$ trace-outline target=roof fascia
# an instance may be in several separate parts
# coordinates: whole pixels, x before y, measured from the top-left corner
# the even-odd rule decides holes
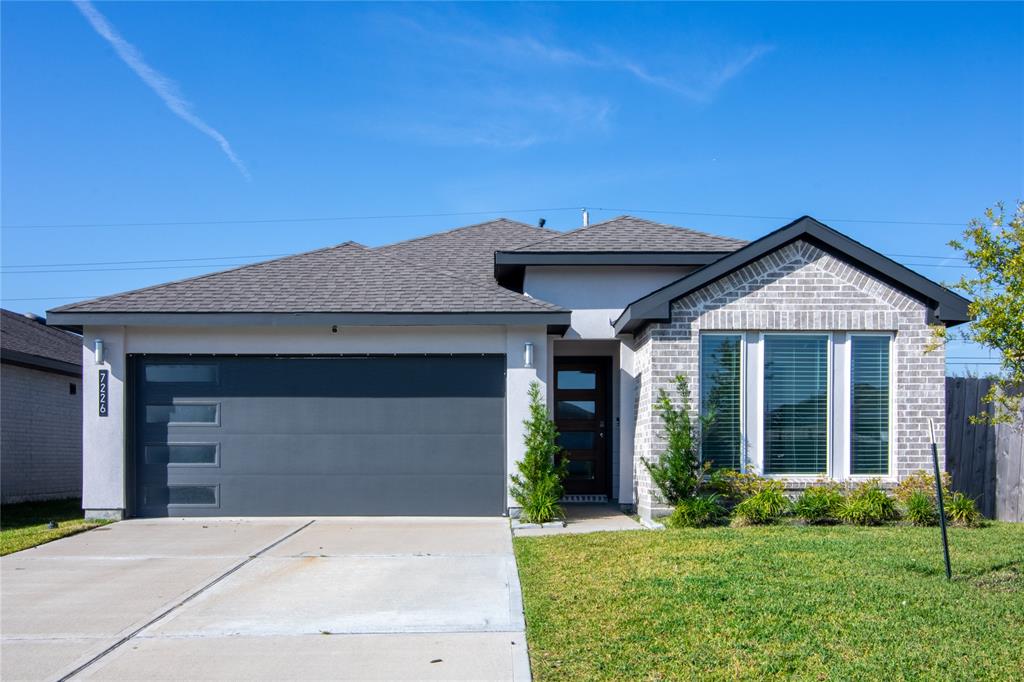
[[[47,324],[62,328],[81,327],[86,325],[105,326],[301,326],[331,324],[374,326],[465,326],[490,325],[570,325],[571,315],[570,311],[506,312],[393,313],[198,313],[68,312],[49,312]]]
[[[82,377],[82,366],[63,361],[4,348],[0,353],[0,362],[53,373],[76,377]]]

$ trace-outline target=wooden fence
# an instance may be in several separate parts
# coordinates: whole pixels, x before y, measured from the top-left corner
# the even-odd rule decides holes
[[[978,425],[970,423],[969,416],[993,409],[981,400],[991,386],[991,379],[946,377],[946,471],[952,475],[954,489],[975,499],[979,509],[986,517],[1006,521],[1024,521],[1024,435],[1020,424]]]

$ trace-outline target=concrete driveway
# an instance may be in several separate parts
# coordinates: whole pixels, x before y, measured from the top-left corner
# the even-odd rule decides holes
[[[342,679],[530,679],[521,598],[507,520],[501,519],[377,518],[289,519],[170,519],[125,521],[0,559],[2,577],[0,677],[4,680],[81,679],[117,680]]]

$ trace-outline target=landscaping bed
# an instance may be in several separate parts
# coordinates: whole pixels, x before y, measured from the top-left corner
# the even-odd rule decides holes
[[[85,521],[80,498],[53,501],[29,502],[7,505],[0,508],[0,556],[19,551],[70,535],[84,531],[109,522],[101,521]],[[50,521],[56,523],[56,528],[48,528]]]
[[[645,679],[761,679],[765,677],[811,679],[1024,679],[1024,524],[993,523],[982,528],[949,530],[954,581],[945,580],[938,528],[900,526],[871,527],[782,525],[765,527],[688,529],[514,539],[523,591],[531,662],[537,680]]]

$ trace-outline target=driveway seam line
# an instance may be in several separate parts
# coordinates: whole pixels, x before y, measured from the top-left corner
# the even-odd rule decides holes
[[[315,522],[315,519],[286,534],[221,574],[202,587],[188,595],[136,629],[118,640],[107,648],[67,674],[59,678],[59,682],[65,682],[84,671],[132,639],[141,632],[158,622],[190,601],[214,586],[266,552],[294,536]]]

